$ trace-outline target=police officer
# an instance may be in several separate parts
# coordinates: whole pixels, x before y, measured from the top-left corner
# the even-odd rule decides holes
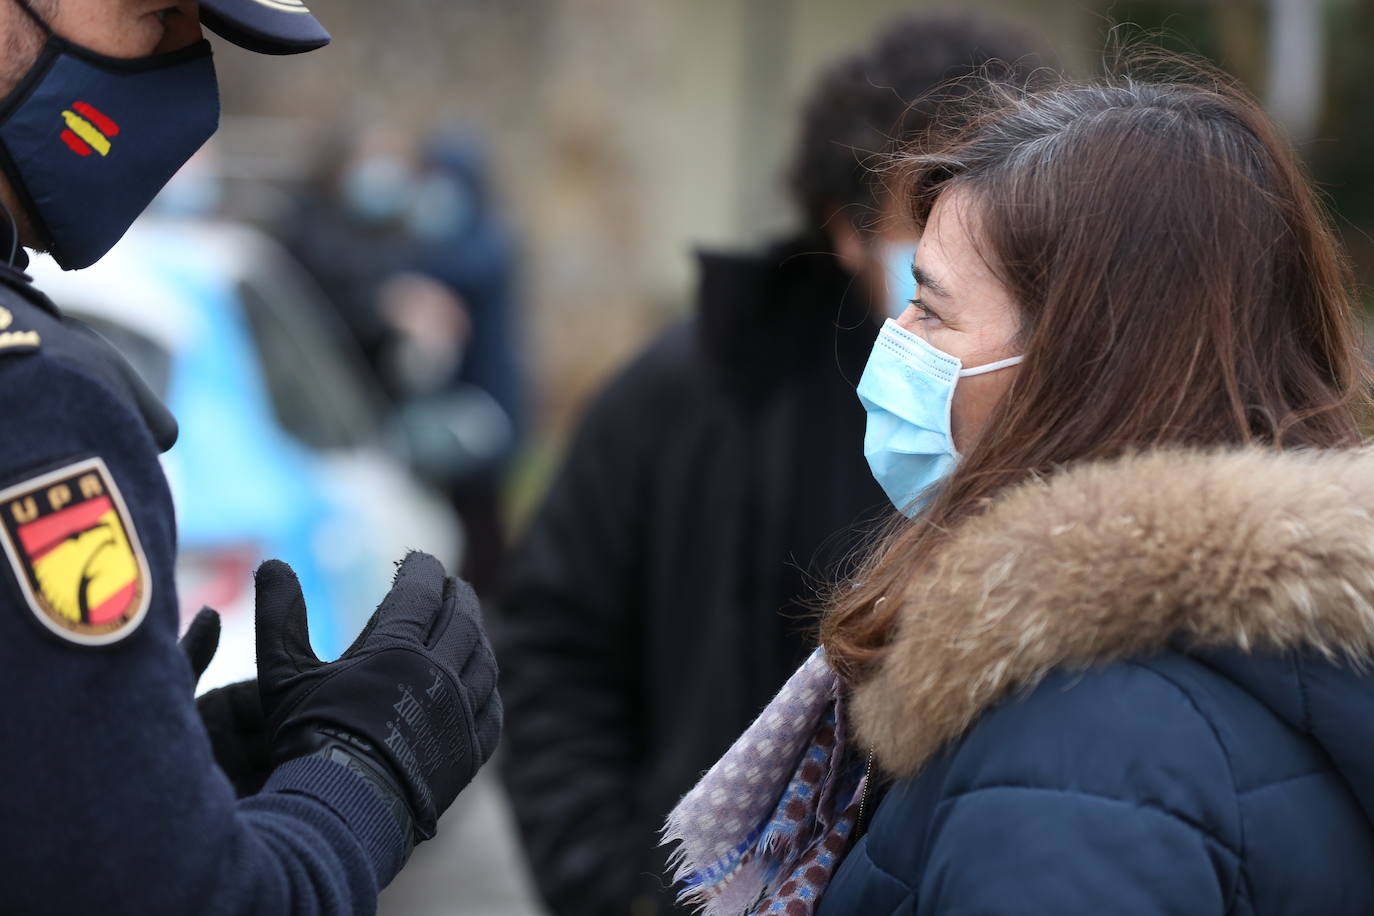
[[[273,768],[261,791],[239,800],[215,762],[193,699],[193,671],[177,642],[174,512],[157,457],[177,435],[173,418],[110,347],[62,315],[25,277],[23,247],[47,249],[64,269],[84,268],[107,252],[170,176],[214,131],[219,113],[215,73],[201,23],[252,52],[287,53],[311,50],[330,38],[299,0],[163,0],[0,0],[0,296],[0,703],[0,909],[6,913],[273,914],[372,913],[379,893],[490,754],[501,726],[495,667],[471,591],[425,554],[409,554],[398,567],[393,587],[355,644],[337,661],[322,664],[310,650],[300,587],[288,566],[271,560],[257,572],[258,688]]]

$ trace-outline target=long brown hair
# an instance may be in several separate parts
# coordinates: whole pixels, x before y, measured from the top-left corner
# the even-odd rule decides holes
[[[1004,86],[990,86],[991,110],[938,146],[900,158],[901,183],[917,224],[923,226],[937,197],[953,187],[968,192],[979,211],[980,252],[1020,305],[1024,362],[980,436],[916,522],[896,523],[878,549],[834,595],[820,632],[830,660],[850,683],[861,681],[879,659],[894,626],[904,585],[958,525],[1010,485],[1065,465],[1151,447],[1265,444],[1275,447],[1336,447],[1359,442],[1354,402],[1364,388],[1346,266],[1314,191],[1287,142],[1255,102],[1216,73],[1204,72],[1204,83],[1148,82],[1126,77],[1020,94]]]

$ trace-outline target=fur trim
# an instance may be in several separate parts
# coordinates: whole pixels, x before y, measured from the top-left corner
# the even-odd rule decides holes
[[[852,711],[859,740],[874,751],[882,769],[901,778],[912,775],[944,745],[962,735],[985,710],[1014,691],[1029,689],[1055,668],[1081,669],[1176,646],[1277,651],[1307,649],[1364,663],[1374,654],[1374,449],[1294,452],[1251,449],[1214,452],[1160,451],[1076,467],[1020,485],[961,527],[934,560],[930,574],[915,578],[905,593],[898,631],[877,672],[853,693]]]

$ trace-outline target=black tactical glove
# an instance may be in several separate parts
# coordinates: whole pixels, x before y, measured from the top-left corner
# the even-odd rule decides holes
[[[336,662],[319,662],[309,643],[304,602],[296,576],[286,564],[272,559],[257,570],[257,645],[260,695],[277,762],[314,753],[342,762],[372,784],[393,807],[405,828],[411,820],[416,839],[432,838],[437,820],[490,756],[499,738],[503,710],[496,690],[497,666],[481,624],[478,600],[466,583],[447,577],[441,563],[427,554],[412,552],[400,563],[391,589],[353,645]],[[388,783],[404,804],[404,811],[388,795]]]
[[[272,769],[271,753],[256,680],[248,680],[211,690],[195,699],[196,705],[211,744],[216,763],[225,773],[240,798],[255,794],[262,788]],[[221,621],[217,611],[207,606],[198,611],[179,642],[193,672],[193,684],[197,684],[215,655],[221,635]]]
[[[273,750],[269,741],[268,726],[263,714],[257,680],[245,680],[209,691],[197,698],[196,705],[209,738],[216,763],[229,779],[240,799],[260,792],[274,767]]]

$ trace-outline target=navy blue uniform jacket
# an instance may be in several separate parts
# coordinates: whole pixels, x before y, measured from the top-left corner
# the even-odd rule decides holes
[[[172,502],[157,456],[175,437],[175,422],[107,343],[59,313],[17,270],[0,265],[0,511],[6,555],[0,566],[0,681],[3,685],[3,738],[0,742],[0,909],[6,913],[271,914],[372,913],[378,891],[401,866],[404,846],[396,820],[367,786],[339,765],[314,758],[288,762],[276,771],[261,794],[239,801],[216,765],[193,702],[192,674],[177,644],[178,606],[173,576],[176,541]]]
[[[1281,454],[1256,452],[1162,453],[1074,469],[1016,490],[954,535],[924,576],[905,593],[898,633],[875,674],[856,690],[850,706],[858,733],[892,781],[861,838],[842,863],[821,900],[820,916],[999,916],[1164,916],[1353,916],[1374,913],[1374,679],[1358,663],[1374,650],[1374,453]]]

